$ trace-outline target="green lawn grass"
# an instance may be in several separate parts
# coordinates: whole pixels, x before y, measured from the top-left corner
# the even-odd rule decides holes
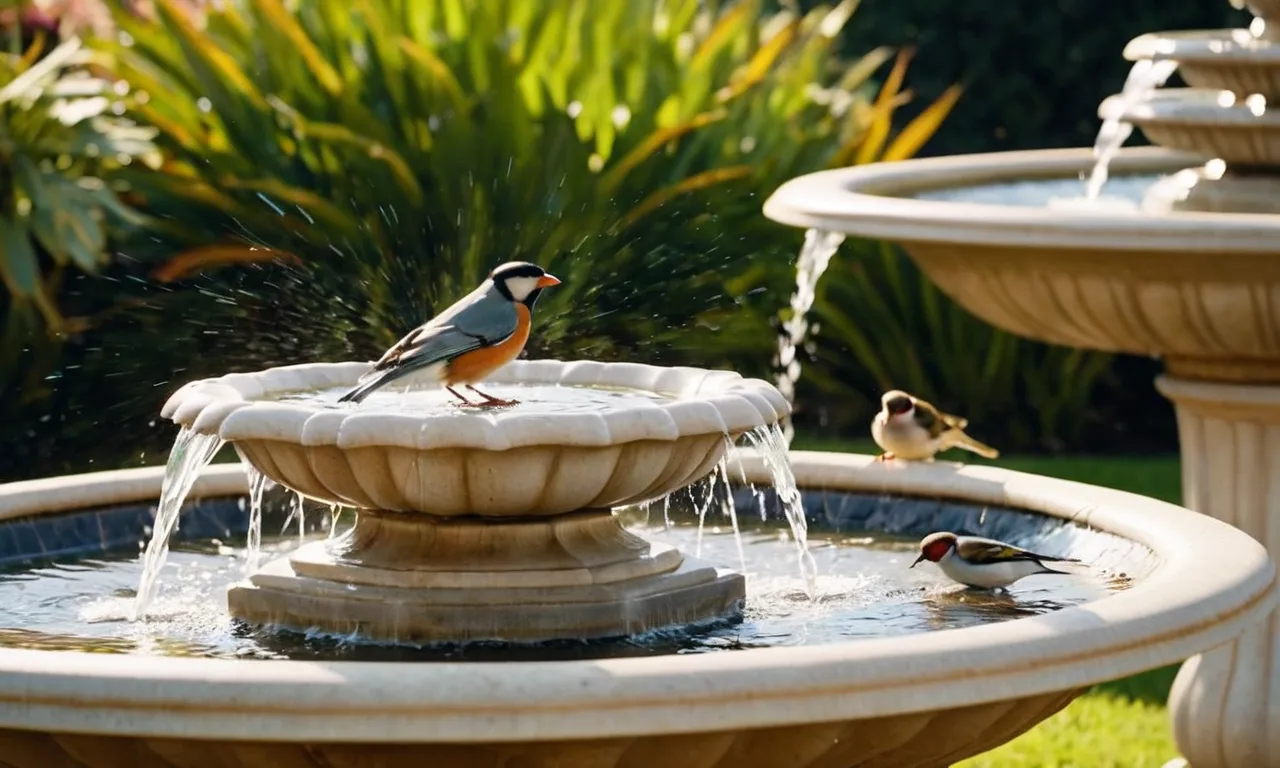
[[[1096,686],[1063,710],[1022,736],[992,751],[956,764],[958,768],[1158,768],[1178,755],[1164,703],[1178,667],[1172,666]],[[1180,500],[1180,468],[1177,456],[1141,457],[1069,457],[1009,456],[992,463],[954,451],[945,457],[975,463],[991,463],[1005,468],[1120,489],[1176,503]],[[871,441],[831,440],[798,435],[793,447],[802,450],[839,450],[873,454],[879,452]]]

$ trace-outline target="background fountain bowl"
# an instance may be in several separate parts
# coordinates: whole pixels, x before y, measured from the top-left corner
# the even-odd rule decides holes
[[[1207,154],[1233,165],[1280,167],[1280,113],[1274,108],[1266,108],[1265,103],[1239,99],[1230,91],[1198,88],[1164,88],[1152,92],[1135,101],[1127,102],[1120,96],[1110,96],[1100,104],[1098,113],[1102,119],[1115,118],[1137,125],[1150,142],[1170,149]]]
[[[1195,88],[1229,90],[1242,100],[1252,94],[1261,94],[1271,101],[1280,95],[1280,44],[1256,38],[1246,29],[1218,29],[1148,33],[1135,38],[1128,43],[1123,52],[1124,58],[1130,61],[1177,61],[1179,74],[1186,83]]]
[[[1102,205],[1016,204],[1043,181],[1081,179],[1095,163],[1091,150],[1082,148],[985,154],[923,159],[814,173],[785,183],[765,204],[765,215],[783,223],[899,242],[929,278],[963,307],[991,324],[1024,337],[1073,347],[1163,356],[1171,373],[1208,381],[1280,383],[1280,302],[1271,298],[1280,294],[1280,217],[1193,211],[1159,214]],[[1122,149],[1111,164],[1112,179],[1131,173],[1155,177],[1206,163],[1205,157],[1155,148]],[[976,202],[968,187],[1010,185],[1003,193],[1009,202]]]
[[[880,766],[944,766],[1007,741],[1059,709],[1090,684],[1161,666],[1227,641],[1258,621],[1277,602],[1274,566],[1254,539],[1211,518],[1137,495],[991,468],[944,463],[884,465],[866,456],[797,452],[791,456],[800,488],[918,497],[1026,510],[1119,535],[1150,549],[1157,561],[1131,588],[1093,602],[1028,618],[975,627],[826,645],[588,661],[443,663],[239,661],[0,649],[0,759],[14,768],[281,766],[447,765],[456,768],[513,764],[614,768],[656,765],[814,768],[873,763]],[[58,512],[91,509],[158,497],[162,468],[56,478],[0,486],[0,519],[50,520],[50,531],[88,537],[91,526],[57,526]],[[206,468],[192,495],[206,499],[245,493],[244,473],[237,465]],[[763,485],[770,477],[758,455],[743,453],[747,481]]]
[[[726,439],[778,421],[789,412],[789,404],[771,384],[729,372],[623,363],[516,361],[495,372],[487,382],[625,388],[670,395],[670,401],[613,407],[594,413],[525,413],[517,406],[511,409],[419,414],[389,411],[372,405],[337,407],[272,400],[287,393],[353,386],[371,363],[304,364],[193,382],[179,389],[164,405],[162,415],[183,426],[233,442],[241,457],[276,482],[319,501],[357,507],[443,516],[530,517],[633,504],[664,495],[706,476],[725,453]],[[406,376],[404,384],[435,385]]]

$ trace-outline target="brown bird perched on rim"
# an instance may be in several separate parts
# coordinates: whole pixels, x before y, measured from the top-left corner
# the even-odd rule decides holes
[[[953,447],[959,447],[990,459],[1000,456],[997,450],[970,437],[963,431],[968,423],[965,418],[942,413],[929,403],[900,390],[891,390],[882,396],[882,408],[872,421],[872,436],[883,452],[877,459],[932,460],[937,453]]]

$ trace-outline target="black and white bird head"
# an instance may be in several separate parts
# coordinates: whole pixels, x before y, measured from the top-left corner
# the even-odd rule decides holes
[[[490,273],[489,277],[502,295],[510,301],[525,304],[531,311],[543,289],[561,284],[560,280],[537,265],[527,262],[512,261],[498,266]]]

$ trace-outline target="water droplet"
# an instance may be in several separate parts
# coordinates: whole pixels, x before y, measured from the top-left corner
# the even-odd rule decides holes
[[[212,102],[206,97],[201,97],[197,98],[196,104],[198,109],[202,112],[208,114],[212,109]]]

